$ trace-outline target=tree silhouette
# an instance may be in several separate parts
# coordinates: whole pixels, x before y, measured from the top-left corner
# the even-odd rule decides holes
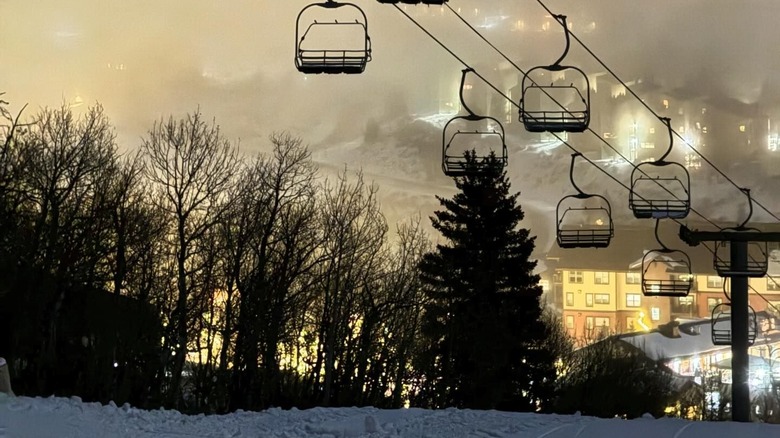
[[[533,273],[536,262],[529,259],[534,248],[534,237],[529,237],[529,230],[517,227],[525,215],[516,201],[520,193],[510,194],[510,185],[500,161],[493,155],[483,159],[471,152],[465,154],[470,173],[454,179],[459,192],[451,199],[437,198],[444,209],[435,212],[431,225],[448,241],[423,257],[420,265],[422,282],[427,298],[422,330],[425,346],[417,367],[422,373],[422,383],[417,404],[433,407],[451,406],[482,409],[534,410],[551,398],[551,385],[555,378],[554,355],[543,342],[547,329],[541,318],[539,276]]]

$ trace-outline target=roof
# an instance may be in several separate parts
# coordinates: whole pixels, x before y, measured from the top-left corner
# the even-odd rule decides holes
[[[701,320],[681,323],[673,321],[652,331],[618,335],[614,337],[640,350],[651,359],[656,360],[688,357],[721,350],[729,350],[730,346],[717,346],[712,344],[712,328],[711,319],[703,319]],[[780,332],[774,330],[764,334],[769,342],[780,342]],[[770,316],[765,312],[757,312],[757,318],[767,318]]]
[[[653,262],[665,264],[667,272],[679,272],[686,273],[690,267],[681,262],[680,254],[676,253],[678,257],[672,257],[663,253],[652,251],[645,251],[644,255],[628,265],[628,270],[638,270],[642,268],[644,262]]]

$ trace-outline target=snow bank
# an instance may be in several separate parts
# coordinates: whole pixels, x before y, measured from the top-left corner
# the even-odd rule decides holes
[[[10,397],[0,394],[0,438],[98,437],[113,438],[203,437],[214,438],[257,437],[285,438],[328,437],[346,438],[355,437],[452,438],[461,437],[520,438],[594,438],[617,437],[646,438],[724,438],[756,436],[780,437],[780,425],[692,422],[676,419],[658,419],[644,418],[635,420],[601,419],[576,415],[549,415],[449,409],[436,411],[417,409],[383,410],[372,408],[317,408],[303,411],[272,409],[261,412],[240,412],[218,416],[187,416],[175,411],[162,410],[144,411],[126,405],[119,407],[113,404],[84,403],[78,398],[44,398]]]

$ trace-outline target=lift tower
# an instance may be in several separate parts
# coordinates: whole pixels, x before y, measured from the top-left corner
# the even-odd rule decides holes
[[[748,277],[765,277],[768,265],[767,242],[780,242],[780,232],[764,232],[745,226],[752,214],[752,202],[749,189],[741,189],[748,197],[750,204],[750,215],[741,225],[731,228],[725,228],[718,231],[706,231],[690,230],[686,225],[681,225],[679,233],[680,239],[693,247],[703,242],[715,242],[714,266],[719,275],[731,279],[731,322],[732,380],[732,421],[750,422],[749,358],[748,351],[750,343],[750,308],[748,302]],[[719,254],[718,249],[729,250],[724,254]],[[751,248],[758,248],[758,252],[750,252]]]

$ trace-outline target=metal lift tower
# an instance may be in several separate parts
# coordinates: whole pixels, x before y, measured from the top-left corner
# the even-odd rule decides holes
[[[780,232],[763,232],[745,227],[743,222],[739,227],[717,231],[703,231],[691,230],[682,224],[679,233],[681,240],[694,247],[702,242],[714,242],[723,246],[729,245],[729,262],[727,266],[718,266],[717,253],[715,263],[720,275],[731,278],[731,340],[732,362],[732,420],[740,422],[750,422],[749,358],[748,353],[749,343],[748,277],[762,277],[766,275],[766,264],[750,259],[748,248],[751,243],[765,245],[769,242],[780,242]],[[745,189],[745,193],[749,195],[749,191]]]

